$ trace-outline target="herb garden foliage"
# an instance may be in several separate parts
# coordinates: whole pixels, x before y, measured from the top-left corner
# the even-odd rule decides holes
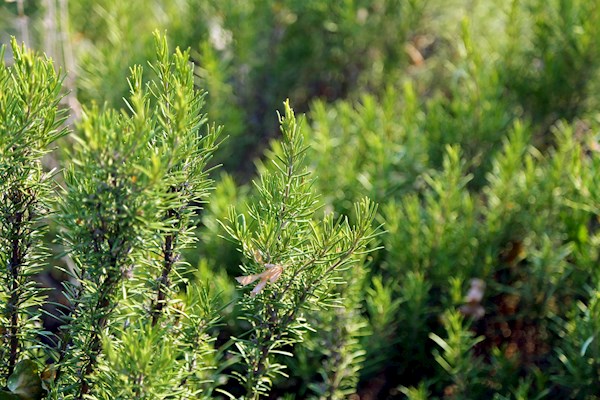
[[[335,218],[330,213],[319,221],[313,220],[318,204],[311,177],[303,162],[307,148],[303,144],[303,135],[291,109],[286,102],[284,116],[280,118],[282,138],[279,148],[270,160],[269,168],[262,173],[259,181],[255,182],[256,198],[248,207],[247,215],[231,212],[225,227],[230,237],[240,242],[245,261],[242,270],[250,276],[237,278],[243,285],[258,280],[252,294],[241,300],[242,315],[251,325],[250,337],[235,338],[236,352],[246,365],[245,372],[234,374],[246,389],[246,398],[255,398],[268,393],[274,378],[278,375],[287,376],[283,365],[276,361],[275,354],[293,355],[284,349],[302,340],[303,335],[311,328],[304,314],[304,310],[327,309],[340,306],[340,292],[334,288],[344,283],[340,273],[344,270],[361,268],[361,256],[369,251],[368,246],[375,236],[373,221],[377,207],[365,198],[355,204],[355,221],[351,224],[346,217]]]
[[[43,155],[48,152],[47,146],[67,132],[59,128],[65,117],[65,113],[58,110],[58,103],[61,97],[61,80],[50,60],[37,58],[13,39],[12,46],[14,64],[8,67],[4,61],[4,46],[0,52],[2,59],[0,66],[0,239],[1,246],[0,259],[2,267],[0,294],[2,310],[0,317],[0,370],[3,386],[8,385],[9,389],[27,396],[40,396],[42,392],[41,381],[32,359],[42,361],[44,357],[40,344],[40,337],[46,333],[41,330],[39,306],[44,300],[43,293],[32,278],[41,271],[48,255],[42,239],[45,229],[45,222],[53,197],[52,172],[44,172],[41,162]],[[2,395],[10,397],[9,392],[3,391]]]
[[[60,78],[49,61],[13,44],[13,61],[2,64],[0,79],[1,213],[0,399],[73,398],[325,398],[489,399],[598,398],[600,354],[599,333],[600,98],[599,8],[592,0],[453,1],[202,1],[154,2],[140,10],[130,2],[103,0],[92,6],[84,0],[68,8],[79,43],[77,93],[86,109],[70,144],[61,138]],[[40,307],[48,293],[32,279],[52,262],[45,225],[59,231],[58,243],[65,246],[68,306],[62,308],[63,325],[58,332],[45,332]],[[241,176],[254,172],[235,170],[262,147],[255,138],[272,139],[278,121],[281,133],[258,162],[253,183],[240,185],[229,175],[208,174],[216,158]],[[40,160],[59,138],[65,185],[59,189]],[[193,49],[170,56],[163,38],[145,34],[156,25],[169,28],[170,38]],[[286,96],[308,114],[298,121],[287,102],[277,122],[274,110]],[[230,138],[216,149],[220,130],[208,124],[204,114],[224,124]],[[150,68],[133,67],[128,84],[124,77],[129,66],[155,54]],[[210,93],[205,97],[194,90],[193,79]],[[194,78],[189,60],[196,62]]]
[[[73,262],[64,288],[69,306],[63,313],[64,324],[48,346],[42,345],[39,324],[39,306],[45,298],[31,277],[44,263],[40,219],[46,216],[52,193],[47,175],[42,174],[40,160],[48,145],[65,132],[55,130],[61,121],[57,108],[61,86],[51,62],[13,44],[14,66],[3,66],[2,177],[4,201],[2,258],[7,267],[3,276],[2,353],[4,398],[34,399],[41,398],[187,398],[210,397],[218,358],[210,331],[219,318],[217,300],[208,286],[191,283],[184,278],[185,265],[180,253],[193,242],[193,216],[211,187],[206,166],[215,148],[220,129],[208,126],[202,113],[203,95],[195,90],[188,52],[177,51],[170,57],[164,37],[156,36],[156,60],[150,65],[157,78],[143,85],[141,66],[131,70],[128,110],[88,108],[78,129],[72,163],[65,172],[65,186],[55,201],[58,211],[52,216],[61,227],[60,238]],[[232,212],[227,230],[249,260],[242,270],[259,274],[260,286],[242,300],[242,314],[250,323],[250,330],[241,338],[233,338],[237,363],[245,367],[233,374],[244,385],[247,399],[268,393],[273,376],[284,373],[276,358],[288,346],[299,341],[310,326],[302,315],[306,309],[331,307],[340,300],[334,285],[341,283],[340,271],[360,267],[361,256],[374,236],[373,221],[377,208],[366,199],[356,203],[355,223],[329,215],[319,222],[312,218],[319,206],[310,175],[303,162],[306,149],[299,124],[287,102],[282,120],[282,154],[273,160],[273,170],[262,175],[257,183],[258,197],[250,202],[247,216]]]

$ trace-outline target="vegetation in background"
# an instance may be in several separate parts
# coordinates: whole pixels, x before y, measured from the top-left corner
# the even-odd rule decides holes
[[[13,247],[25,255],[18,270],[7,263],[1,295],[0,396],[11,399],[63,394],[107,398],[342,398],[493,398],[497,399],[596,398],[598,375],[598,297],[600,88],[600,10],[593,0],[439,1],[359,0],[334,2],[278,0],[152,1],[142,8],[133,1],[11,1],[0,5],[0,32],[5,43],[9,33],[52,56],[65,70],[66,97],[61,97],[59,76],[48,61],[13,45],[6,53],[0,79],[2,223],[2,260],[11,260]],[[68,245],[66,292],[69,298],[61,331],[45,332],[39,307],[46,294],[30,279],[56,262],[49,255],[55,230]],[[171,56],[162,40],[151,69],[129,68],[155,58],[152,30],[166,30],[170,43],[191,50]],[[46,173],[39,162],[44,154],[44,164],[65,168],[65,190],[52,190],[53,178],[62,183],[63,176]],[[301,130],[288,104],[279,120],[275,111],[285,98],[307,116]],[[78,124],[67,140],[61,127],[67,105]],[[205,119],[224,125],[224,141],[215,150],[217,130]],[[385,231],[374,240],[372,230],[381,223]],[[55,140],[60,150],[46,155]],[[227,172],[209,171],[220,163]]]

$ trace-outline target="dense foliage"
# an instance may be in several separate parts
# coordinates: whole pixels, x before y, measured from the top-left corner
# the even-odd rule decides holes
[[[154,0],[145,2],[49,0],[0,4],[0,34],[7,45],[10,33],[52,57],[53,61],[13,42],[2,55],[0,72],[0,399],[79,398],[324,398],[495,399],[596,398],[600,379],[600,277],[598,273],[600,236],[600,9],[593,0],[444,1],[440,0],[361,0],[326,2],[317,0]],[[307,116],[296,116],[290,105]]]

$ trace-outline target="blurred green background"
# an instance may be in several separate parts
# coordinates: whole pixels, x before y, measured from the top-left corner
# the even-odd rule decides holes
[[[600,368],[598,273],[600,158],[600,6],[596,0],[159,0],[131,1],[3,0],[0,4],[0,32],[2,44],[12,35],[52,57],[65,74],[64,107],[70,107],[74,132],[79,115],[93,103],[121,108],[128,89],[129,66],[145,63],[154,54],[152,31],[166,31],[170,45],[191,49],[198,88],[206,91],[208,120],[223,125],[228,137],[216,154],[215,190],[198,221],[199,248],[189,250],[190,276],[219,287],[228,306],[218,335],[220,342],[244,328],[235,318],[235,286],[240,254],[223,238],[217,220],[225,216],[230,205],[241,207],[254,188],[249,183],[271,153],[277,152],[277,113],[286,97],[298,113],[305,113],[304,130],[324,212],[350,213],[353,202],[366,195],[380,204],[380,222],[386,224],[381,246],[360,271],[349,271],[346,310],[306,316],[316,328],[288,362],[290,378],[276,383],[272,398],[329,398],[326,389],[335,383],[340,397],[357,395],[361,398],[450,398],[473,399],[597,398]],[[46,163],[60,167],[68,163],[69,137]],[[473,277],[487,284],[481,301],[467,300]],[[468,307],[482,307],[486,315],[476,319]]]

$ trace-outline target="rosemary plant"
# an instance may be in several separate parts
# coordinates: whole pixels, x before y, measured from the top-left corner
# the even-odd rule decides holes
[[[356,393],[360,374],[364,369],[366,350],[360,339],[370,339],[371,335],[362,306],[360,293],[365,287],[364,278],[368,269],[366,263],[362,260],[356,267],[343,272],[341,277],[347,282],[343,285],[337,285],[336,290],[343,298],[341,306],[307,313],[306,317],[313,329],[305,335],[305,340],[301,348],[294,349],[294,358],[287,360],[294,377],[298,377],[306,387],[298,393],[307,397],[312,392],[309,398],[316,399],[337,400],[346,399]]]
[[[61,96],[61,77],[55,70],[51,60],[34,54],[23,46],[18,46],[14,37],[11,42],[13,65],[7,66],[4,60],[5,48],[0,48],[0,264],[2,269],[0,275],[0,386],[7,386],[11,389],[21,389],[32,395],[41,391],[39,379],[27,389],[19,388],[15,381],[27,378],[36,379],[33,371],[43,364],[44,360],[39,344],[39,336],[45,333],[41,330],[39,306],[44,299],[43,294],[32,278],[40,270],[47,253],[42,243],[42,236],[45,231],[45,220],[49,213],[50,200],[53,195],[52,172],[43,172],[41,158],[49,151],[47,146],[66,133],[61,127],[66,114],[57,108]],[[0,390],[0,396],[11,397],[9,393]]]
[[[60,220],[64,229],[63,238],[76,266],[70,273],[73,282],[66,286],[71,307],[58,352],[53,394],[65,398],[195,398],[200,394],[203,377],[199,359],[210,354],[210,340],[205,329],[216,320],[213,298],[204,288],[190,287],[179,296],[179,286],[183,285],[181,251],[192,242],[193,216],[203,198],[207,195],[211,182],[207,175],[207,167],[220,129],[205,127],[206,119],[202,113],[203,95],[195,90],[188,52],[178,51],[170,57],[165,38],[156,35],[156,61],[150,65],[157,78],[145,86],[142,82],[142,68],[138,66],[131,70],[129,112],[93,108],[86,111],[72,165],[66,173],[66,193],[60,205]]]
[[[237,214],[233,208],[224,226],[230,236],[240,244],[246,261],[241,267],[245,275],[237,279],[243,286],[257,282],[252,291],[240,301],[244,317],[251,325],[251,330],[243,337],[234,338],[236,349],[245,366],[245,372],[234,372],[245,389],[245,398],[255,399],[268,393],[276,375],[286,376],[283,365],[277,362],[276,355],[291,355],[287,350],[292,345],[301,341],[303,333],[310,328],[302,313],[308,308],[335,306],[341,302],[333,287],[341,282],[339,271],[353,267],[359,260],[358,256],[368,251],[367,246],[376,235],[373,225],[376,206],[366,199],[355,205],[355,221],[353,225],[343,216],[336,219],[330,214],[319,221],[313,220],[319,204],[313,189],[309,172],[303,163],[305,150],[300,124],[286,101],[284,116],[279,118],[283,137],[280,146],[276,146],[271,164],[255,183],[257,194],[255,201],[249,204],[247,214]]]

